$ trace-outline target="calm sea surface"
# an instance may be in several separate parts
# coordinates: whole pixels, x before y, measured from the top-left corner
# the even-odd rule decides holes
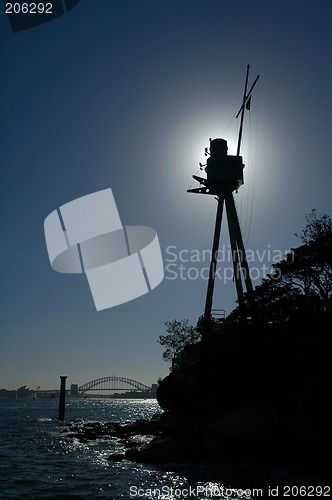
[[[68,498],[85,499],[103,498],[108,499],[156,499],[209,498],[223,498],[216,489],[217,484],[191,480],[182,474],[168,471],[166,466],[162,469],[155,467],[124,461],[115,463],[105,460],[112,452],[123,451],[118,442],[98,440],[84,444],[67,440],[61,434],[64,424],[58,422],[58,399],[0,399],[0,499],[23,499],[27,500]],[[155,399],[92,399],[67,399],[66,406],[65,423],[77,420],[92,421],[124,421],[148,418],[161,410]],[[252,498],[248,496],[241,498]]]
[[[104,440],[100,439],[83,443],[68,439],[63,431],[66,424],[77,421],[134,421],[142,418],[147,419],[161,410],[154,399],[67,399],[66,406],[65,423],[58,423],[58,399],[0,399],[0,499],[22,499],[26,500],[75,498],[85,500],[99,498],[109,499],[178,500],[193,499],[206,500],[214,498],[243,499],[300,498],[305,496],[331,498],[331,486],[320,486],[319,479],[311,482],[316,486],[310,486],[311,479],[305,481],[302,490],[299,489],[302,479],[289,477],[289,491],[282,485],[277,492],[279,470],[275,471],[275,484],[264,483],[260,470],[248,468],[237,470],[234,482],[234,466],[218,475],[219,482],[206,481],[210,474],[210,470],[203,470],[205,481],[192,464],[180,465],[176,468],[167,464],[160,467],[134,463],[126,460],[119,462],[110,462],[106,459],[111,453],[124,451],[124,446],[117,438]],[[251,486],[254,479],[257,487]]]

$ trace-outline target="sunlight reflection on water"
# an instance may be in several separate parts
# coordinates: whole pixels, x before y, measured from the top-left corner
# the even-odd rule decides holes
[[[63,431],[69,423],[93,421],[102,422],[136,420],[140,418],[147,419],[161,410],[156,400],[87,398],[87,399],[67,399],[65,423],[58,423],[57,418],[58,401],[49,399],[32,401],[0,400],[0,421],[2,428],[0,435],[0,482],[1,500],[22,498],[29,500],[68,498],[86,499],[101,498],[112,500],[139,498],[146,500],[181,500],[188,498],[203,500],[214,498],[254,498],[249,496],[216,495],[224,483],[204,482],[192,464],[171,465],[167,464],[156,466],[136,463],[125,460],[118,462],[107,461],[108,456],[113,453],[124,452],[125,444],[118,438],[96,439],[83,443],[74,438],[69,440]],[[150,440],[145,436],[141,436],[142,442]]]

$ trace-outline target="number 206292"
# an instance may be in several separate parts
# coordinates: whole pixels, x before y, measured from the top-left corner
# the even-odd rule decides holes
[[[14,2],[16,3],[8,2],[5,5],[5,9],[6,14],[52,14],[53,4],[49,2],[48,3],[38,2],[40,3],[26,2],[22,3]]]

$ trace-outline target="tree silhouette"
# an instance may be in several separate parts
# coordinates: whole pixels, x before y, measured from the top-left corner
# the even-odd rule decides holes
[[[252,308],[246,295],[246,308],[247,314],[252,320],[267,324],[275,324],[280,325],[291,319],[307,318],[313,314],[318,314],[326,312],[332,312],[332,219],[327,215],[318,215],[315,209],[306,218],[307,223],[299,234],[295,234],[301,239],[303,244],[298,247],[291,249],[284,260],[272,265],[272,273],[262,280],[261,284],[256,287],[252,295],[255,308]],[[240,309],[236,308],[228,317],[226,323],[230,323],[240,321]]]
[[[182,350],[188,345],[198,342],[201,335],[197,329],[191,325],[189,323],[188,319],[184,319],[180,321],[174,319],[174,320],[165,322],[167,335],[160,335],[158,341],[161,345],[166,347],[166,350],[163,352],[162,357],[164,361],[172,363],[172,367],[173,369]]]
[[[177,436],[185,434],[188,442],[197,444],[197,439],[202,437],[208,460],[213,452],[218,461],[221,451],[237,460],[260,460],[265,464],[269,460],[315,462],[317,456],[323,456],[323,450],[332,443],[329,407],[326,403],[330,390],[332,371],[330,359],[332,343],[331,333],[332,323],[331,299],[332,265],[332,224],[328,215],[318,216],[315,210],[307,218],[307,223],[300,235],[302,245],[292,250],[285,260],[275,264],[272,272],[253,292],[252,297],[245,296],[246,321],[241,307],[237,307],[225,320],[213,323],[208,340],[200,343],[196,338],[202,327],[200,318],[196,328],[190,327],[194,342],[190,343],[190,335],[184,335],[189,322],[166,322],[168,335],[161,336],[162,342],[168,348],[163,359],[176,360],[170,373],[158,385],[157,400],[169,419],[167,421]]]
[[[303,229],[300,233],[295,233],[295,236],[299,237],[303,244],[309,244],[318,240],[323,239],[332,234],[332,220],[330,216],[326,214],[320,215],[317,213],[316,209],[312,209],[310,213],[305,216],[307,223]]]
[[[310,214],[306,216],[307,223],[301,233],[298,235],[304,244],[292,250],[285,260],[274,266],[275,272],[280,275],[279,280],[281,285],[290,286],[295,292],[299,292],[305,300],[306,305],[314,306],[315,310],[321,311],[331,311],[332,287],[332,219],[327,215],[318,215],[315,209]]]

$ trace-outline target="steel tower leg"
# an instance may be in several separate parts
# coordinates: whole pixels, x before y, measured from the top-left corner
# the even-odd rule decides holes
[[[219,246],[223,208],[225,199],[225,195],[221,194],[218,198],[218,204],[216,216],[214,236],[212,249],[212,253],[210,266],[208,286],[207,291],[205,308],[204,317],[205,321],[209,324],[211,318],[212,304],[214,286],[215,280],[215,276],[217,261],[217,254]]]
[[[234,275],[239,305],[243,304],[243,292],[242,277],[246,286],[246,291],[250,294],[253,290],[248,263],[246,257],[241,231],[234,201],[233,195],[231,191],[226,191],[218,196],[218,205],[217,209],[211,259],[208,284],[205,307],[204,318],[205,326],[202,338],[206,336],[210,331],[213,296],[217,263],[217,254],[219,247],[223,210],[224,204],[226,209],[229,233],[232,252]]]
[[[226,209],[228,225],[231,246],[232,252],[232,256],[234,276],[236,286],[238,301],[241,302],[243,297],[243,289],[241,277],[241,268],[239,258],[239,254],[237,242],[236,237],[236,233],[234,223],[230,211],[227,207],[227,201],[226,204]]]
[[[249,293],[253,292],[253,289],[250,274],[249,268],[246,257],[243,241],[238,218],[235,206],[233,195],[231,192],[227,192],[226,195],[225,201],[227,213],[229,212],[230,217],[234,231],[235,235],[236,243],[238,249],[239,259],[246,287],[247,292]]]

